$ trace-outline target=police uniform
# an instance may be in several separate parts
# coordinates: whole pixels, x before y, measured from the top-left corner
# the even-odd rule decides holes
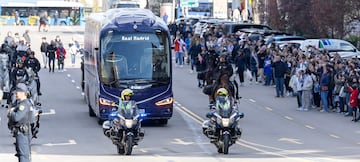
[[[15,142],[16,147],[17,155],[16,153],[17,158],[18,156],[19,162],[30,162],[30,147],[31,133],[31,129],[30,125],[32,116],[31,109],[31,105],[27,99],[23,99],[25,100],[20,101],[14,109],[14,110],[9,112],[8,117],[9,117],[9,121],[12,121],[12,127],[14,128],[13,132],[16,139],[16,144]],[[27,91],[27,87],[24,83],[19,83],[16,87],[16,91],[28,92]]]

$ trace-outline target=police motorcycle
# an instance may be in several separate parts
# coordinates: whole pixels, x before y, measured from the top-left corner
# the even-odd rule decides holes
[[[117,147],[118,154],[123,155],[131,155],[133,146],[138,145],[138,142],[142,140],[144,136],[144,131],[141,127],[141,114],[139,114],[135,101],[132,100],[128,101],[122,101],[120,100],[118,104],[117,109],[115,108],[109,115],[109,119],[102,124],[104,135],[111,139],[114,145],[118,146]]]
[[[210,112],[205,116],[210,120],[205,120],[202,125],[203,134],[210,139],[210,142],[214,144],[217,148],[219,153],[228,154],[229,148],[232,145],[236,142],[236,140],[240,138],[242,133],[242,130],[239,125],[239,120],[244,117],[244,114],[238,111],[238,105],[234,102],[232,97],[227,95],[227,90],[224,88],[220,88],[217,92],[217,96],[215,99],[215,103],[212,107]]]

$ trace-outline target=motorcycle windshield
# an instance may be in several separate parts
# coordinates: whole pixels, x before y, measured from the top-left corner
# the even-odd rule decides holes
[[[125,118],[126,119],[133,119],[133,117],[137,115],[137,113],[135,101],[121,101],[119,104],[118,110],[119,114]]]
[[[229,118],[231,115],[231,102],[230,98],[226,96],[227,97],[222,96],[218,96],[216,99],[216,109],[220,116],[224,118]]]

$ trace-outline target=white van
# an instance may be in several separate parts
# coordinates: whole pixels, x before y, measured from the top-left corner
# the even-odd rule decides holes
[[[308,46],[312,46],[320,50],[326,50],[330,52],[330,56],[331,56],[336,52],[343,58],[360,58],[360,51],[354,46],[350,43],[344,40],[336,39],[306,39],[308,40],[303,40],[305,41],[301,43],[300,48],[303,52],[304,51],[308,50]]]

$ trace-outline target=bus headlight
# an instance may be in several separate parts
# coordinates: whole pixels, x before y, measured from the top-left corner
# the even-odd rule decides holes
[[[169,97],[169,98],[164,99],[155,103],[156,106],[160,106],[172,104],[173,102],[173,97]]]
[[[110,100],[103,98],[100,97],[99,99],[99,103],[102,105],[107,106],[116,106],[116,103]]]

